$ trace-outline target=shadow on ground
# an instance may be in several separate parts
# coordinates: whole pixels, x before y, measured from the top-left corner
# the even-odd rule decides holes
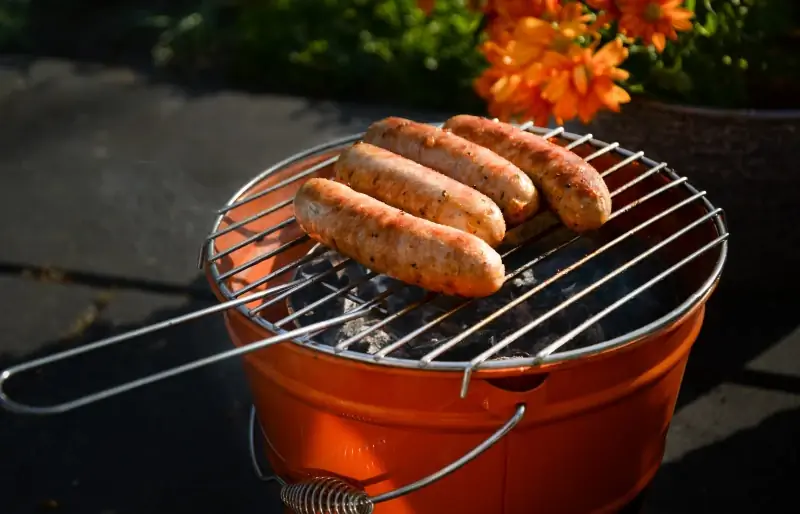
[[[234,360],[204,368],[160,383],[60,415],[37,417],[0,412],[0,441],[5,441],[0,467],[0,513],[21,514],[52,511],[66,514],[113,513],[189,513],[278,512],[275,491],[255,479],[248,464],[246,434],[249,395],[238,361]],[[42,405],[70,399],[89,391],[143,375],[229,348],[221,317],[217,315],[180,326],[53,367],[9,382],[8,392],[16,396]],[[76,340],[54,341],[32,358],[167,319],[209,305],[212,300],[192,299],[178,309],[156,311],[136,325],[116,326],[101,319]],[[198,277],[190,289],[205,287],[205,277]],[[11,364],[8,358],[0,358],[0,368]]]
[[[724,270],[722,281],[708,302],[705,322],[700,336],[691,353],[678,403],[678,409],[692,402],[715,386],[723,382],[739,383],[767,389],[779,389],[788,388],[790,392],[799,393],[796,381],[771,378],[768,373],[744,370],[746,364],[781,341],[798,327],[797,314],[800,310],[800,299],[796,296],[792,283],[779,287],[765,284],[763,289],[736,284],[728,284]]]
[[[798,443],[798,428],[800,424],[800,408],[773,415],[754,427],[739,432],[719,442],[690,453],[676,462],[668,463],[661,468],[654,486],[649,495],[650,502],[647,513],[660,513],[703,514],[711,512],[742,513],[749,512],[778,513],[791,511],[790,505],[796,505],[796,490],[800,473],[800,447]]]

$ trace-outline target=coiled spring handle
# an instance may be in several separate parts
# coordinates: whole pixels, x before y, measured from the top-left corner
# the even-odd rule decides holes
[[[269,476],[264,474],[256,456],[255,443],[255,428],[258,423],[263,438],[269,443],[265,433],[258,422],[255,408],[251,407],[249,427],[249,447],[252,464],[257,475],[261,480],[278,482],[281,487],[280,496],[283,503],[297,514],[372,514],[375,504],[395,499],[425,487],[459,469],[491,447],[514,428],[524,417],[526,410],[525,404],[518,404],[513,416],[491,436],[459,459],[442,469],[422,479],[393,491],[372,497],[362,490],[338,478],[332,477],[317,477],[293,484],[289,484],[276,475]]]

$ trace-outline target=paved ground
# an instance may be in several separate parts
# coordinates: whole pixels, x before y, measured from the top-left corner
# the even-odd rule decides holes
[[[42,61],[23,69],[13,62],[0,66],[0,220],[0,288],[2,295],[0,366],[149,323],[213,303],[194,266],[197,249],[212,220],[212,211],[255,172],[299,149],[363,128],[372,119],[399,111],[387,108],[365,108],[224,91],[191,92],[171,85],[153,84],[125,69],[98,69],[57,61]],[[18,514],[44,511],[87,514],[232,513],[278,512],[275,491],[252,478],[244,440],[248,395],[236,361],[211,367],[92,407],[56,417],[32,418],[0,413],[0,512]],[[670,436],[668,452],[646,509],[651,513],[782,512],[777,504],[792,500],[799,477],[798,438],[800,423],[800,331],[797,327],[798,298],[791,285],[776,280],[761,289],[721,286],[710,304],[707,324],[694,352]],[[94,386],[160,368],[185,358],[207,355],[228,345],[219,319],[214,318],[38,375],[18,386],[28,397],[44,401],[68,397]]]

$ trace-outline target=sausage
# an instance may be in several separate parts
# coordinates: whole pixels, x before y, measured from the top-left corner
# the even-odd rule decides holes
[[[294,198],[295,217],[301,228],[313,239],[374,271],[430,291],[466,297],[484,297],[496,292],[504,282],[505,269],[500,255],[480,238],[457,229],[413,216],[335,181],[313,177],[301,186]]]
[[[389,117],[371,124],[362,141],[387,149],[450,177],[479,191],[494,201],[501,209],[508,224],[518,224],[531,216],[539,209],[539,196],[534,184],[519,168],[500,156],[472,142],[430,125],[396,117]]]
[[[504,239],[506,226],[501,210],[493,201],[481,193],[453,179],[387,150],[365,143],[357,143],[341,153],[334,167],[337,180],[360,192],[421,218],[473,234],[487,242],[491,246],[496,246]]]
[[[495,152],[512,162],[530,176],[545,198],[547,202],[566,226],[577,232],[597,229],[609,219],[612,207],[612,201],[607,185],[596,169],[576,154],[541,137],[508,124],[475,116],[459,115],[448,120],[444,125],[445,129]]]

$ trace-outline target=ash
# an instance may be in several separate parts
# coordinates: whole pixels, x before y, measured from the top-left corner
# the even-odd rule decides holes
[[[317,334],[314,338],[319,343],[334,346],[374,326],[386,317],[424,299],[428,301],[375,330],[349,346],[350,350],[373,354],[468,300],[444,295],[433,295],[420,288],[411,286],[382,275],[366,280],[369,270],[352,261],[336,272],[329,271],[345,260],[340,254],[329,251],[297,270],[300,275],[307,277],[329,272],[325,278],[293,294],[289,299],[291,307],[297,311],[350,284],[357,284],[348,292],[362,301],[370,301],[391,288],[394,292],[381,303],[382,313],[374,309],[363,317]],[[596,257],[539,291],[526,301],[500,316],[437,358],[443,361],[465,361],[473,358],[520,328],[532,322],[645,250],[646,246],[640,242],[626,241]],[[600,246],[587,237],[582,238],[520,272],[491,297],[472,300],[468,305],[390,353],[390,357],[416,360],[486,317]],[[663,270],[665,266],[655,255],[650,256],[531,330],[495,355],[494,359],[529,357]],[[558,351],[581,348],[623,335],[659,318],[679,304],[678,289],[671,276],[587,328]],[[300,326],[333,318],[359,306],[359,302],[341,295],[314,308],[294,321]],[[519,270],[546,250],[547,246],[537,248],[535,244],[519,250],[504,260],[507,274]]]

